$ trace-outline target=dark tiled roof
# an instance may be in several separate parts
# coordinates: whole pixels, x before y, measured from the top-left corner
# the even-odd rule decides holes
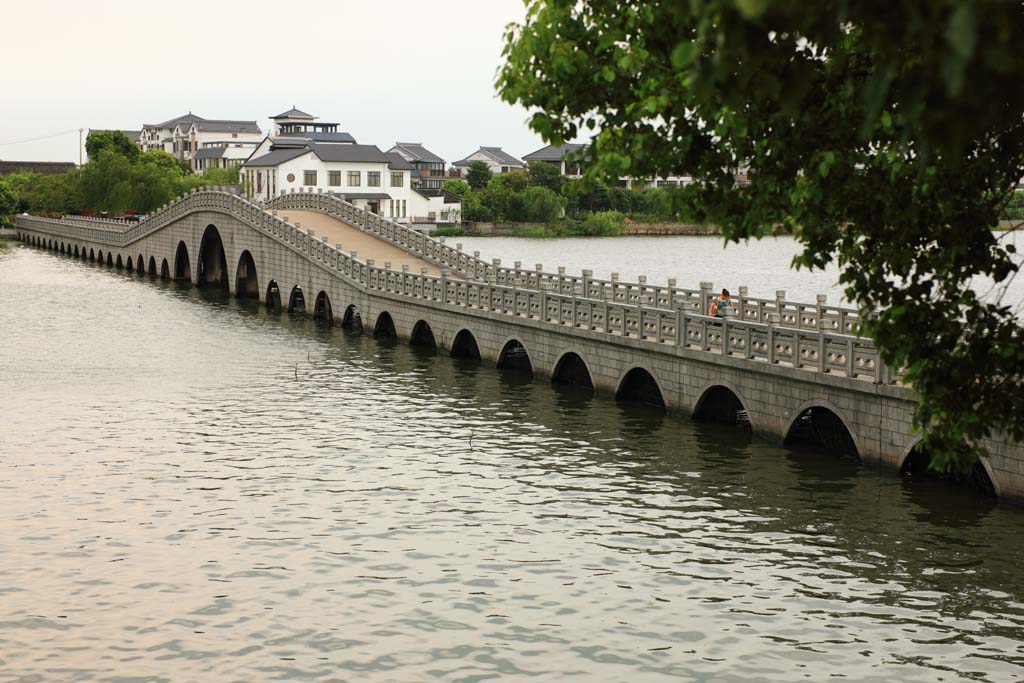
[[[448,190],[442,189],[413,188],[413,191],[427,198],[436,197],[440,196],[444,198],[444,204],[461,203],[461,198]]]
[[[346,192],[341,194],[345,200],[350,201],[357,199],[372,200],[391,199],[390,195],[382,192],[368,193],[356,193]]]
[[[269,117],[274,120],[278,119],[295,118],[307,119],[311,120],[317,117],[297,109],[293,106],[290,110],[281,113],[275,116]]]
[[[328,144],[315,142],[308,145],[322,161],[329,162],[387,163],[389,160],[380,149],[373,145],[345,144]]]
[[[384,153],[388,160],[388,165],[391,170],[407,170],[411,171],[415,168],[399,154],[396,152]]]
[[[478,149],[499,165],[510,166],[524,166],[523,162],[506,153],[499,147],[486,147],[482,146]],[[453,163],[453,166],[462,167],[466,167],[474,160],[467,157]]]
[[[354,143],[356,142],[353,136],[346,132],[325,132],[317,131],[315,132],[295,132],[281,133],[277,138],[290,138],[311,140],[315,142],[338,143]]]
[[[127,136],[133,141],[137,141],[141,138],[142,132],[141,130],[122,130],[121,132]]]
[[[523,157],[524,161],[561,161],[568,155],[578,152],[586,147],[586,145],[577,143],[566,143],[560,146],[549,145]]]
[[[413,143],[397,142],[395,147],[399,148],[412,157],[412,161],[430,162],[443,164],[444,160],[423,147],[422,143]]]
[[[220,132],[260,134],[262,132],[255,121],[217,120],[203,120],[194,124],[198,132]]]
[[[305,146],[300,148],[294,148],[274,149],[268,153],[256,158],[250,159],[243,163],[244,166],[258,166],[263,167],[276,166],[282,163],[302,156],[312,151]]]
[[[199,149],[196,153],[195,157],[197,160],[202,159],[214,159],[221,158],[227,148],[223,145],[218,147],[207,147]]]
[[[64,173],[75,168],[76,164],[69,162],[49,162],[27,161],[0,161],[0,176],[10,175],[16,173],[38,173],[46,175],[52,175]]]
[[[198,121],[204,121],[205,119],[189,112],[189,113],[169,120],[159,124],[144,124],[144,128],[149,128],[172,129],[180,123],[190,123]]]

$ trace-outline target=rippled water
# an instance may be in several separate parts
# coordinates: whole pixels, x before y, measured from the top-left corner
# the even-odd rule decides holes
[[[865,470],[822,453],[793,453],[733,429],[690,422],[372,338],[294,320],[18,246],[0,247],[0,393],[3,397],[0,468],[0,681],[629,681],[891,681],[1020,680],[1024,675],[1024,550],[1020,542],[1022,511],[978,501],[965,493]]]

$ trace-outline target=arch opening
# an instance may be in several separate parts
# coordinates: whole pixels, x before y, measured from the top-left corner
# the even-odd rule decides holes
[[[174,279],[177,281],[191,281],[191,271],[188,250],[183,240],[178,243],[174,260]]]
[[[384,311],[379,314],[375,323],[373,333],[376,338],[386,338],[393,339],[397,338],[397,334],[393,319],[387,311]]]
[[[315,321],[329,325],[333,323],[333,312],[330,300],[326,292],[322,290],[318,293],[315,301],[313,313],[313,317]]]
[[[148,273],[151,278],[157,277],[158,273],[155,257],[151,256],[149,263]]]
[[[410,339],[410,345],[436,351],[437,349],[437,343],[431,327],[425,320],[419,320],[413,327]]]
[[[306,305],[303,292],[300,286],[295,285],[292,290],[289,297],[288,312],[295,315],[305,315],[306,311]]]
[[[749,429],[750,425],[746,410],[738,396],[730,389],[724,386],[718,385],[709,388],[705,391],[696,404],[693,415],[694,419],[744,427]]]
[[[59,253],[63,255],[65,252],[65,247],[63,242],[62,241],[59,245]]]
[[[166,280],[170,279],[170,270],[169,265],[167,259],[162,259],[160,271],[160,277],[162,280]]]
[[[809,448],[845,459],[859,461],[860,457],[853,436],[840,417],[830,409],[819,406],[815,406],[806,409],[794,420],[784,441],[784,446],[792,448]]]
[[[276,281],[272,280],[268,284],[267,290],[265,296],[265,301],[267,309],[273,312],[280,312],[282,309],[282,301],[280,291]]]
[[[88,260],[91,262],[95,262],[96,259],[94,250],[90,247],[88,254]]]
[[[74,248],[73,255],[75,258],[79,258],[79,249],[78,245],[74,245]]]
[[[552,375],[552,382],[593,389],[593,382],[587,365],[579,355],[573,352],[568,352],[559,359]]]
[[[532,377],[534,372],[531,360],[525,347],[518,339],[510,339],[503,347],[498,357],[497,366],[500,369],[506,369],[523,373],[527,373]]]
[[[463,329],[458,332],[453,341],[451,346],[450,355],[455,358],[462,358],[476,361],[478,363],[482,363],[482,357],[475,336],[467,329]]]
[[[342,321],[342,325],[344,328],[361,331],[363,326],[358,309],[353,303],[347,307],[344,313]]]
[[[130,273],[134,272],[134,264],[133,260],[130,256],[126,258],[124,267],[126,271]]]
[[[136,270],[137,274],[141,275],[146,272],[145,261],[142,254],[138,254],[136,262]]]
[[[900,469],[900,474],[906,482],[915,484],[922,483],[937,489],[946,488],[956,488],[969,491],[984,498],[996,498],[996,490],[987,470],[978,456],[966,460],[972,464],[959,468],[953,467],[945,471],[933,469],[933,458],[931,453],[918,444],[907,455]]]
[[[106,264],[109,268],[114,266],[113,256],[112,258],[112,253],[108,251],[108,252],[106,256]]]
[[[122,258],[120,254],[118,254],[115,262],[115,266],[118,270],[122,270],[124,267],[124,262],[123,264]]]
[[[256,269],[253,257],[249,251],[245,250],[241,255],[236,270],[236,297],[240,299],[258,299],[259,295],[259,287]]]
[[[212,287],[229,290],[228,274],[225,251],[221,237],[216,227],[211,224],[205,229],[201,242],[197,262],[197,285],[201,287]]]
[[[635,367],[628,371],[620,383],[615,396],[616,400],[635,402],[650,406],[666,411],[667,407],[661,391],[654,377],[644,368]]]
[[[97,260],[101,265],[105,264],[105,259],[102,250],[98,250],[97,253]]]

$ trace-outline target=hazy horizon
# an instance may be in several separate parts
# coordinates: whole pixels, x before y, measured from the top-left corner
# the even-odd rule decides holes
[[[135,130],[191,112],[209,119],[256,120],[265,134],[270,131],[269,117],[295,106],[327,121],[336,121],[360,143],[387,149],[397,141],[420,142],[450,163],[475,151],[480,145],[499,146],[517,158],[545,144],[526,127],[527,111],[500,101],[493,90],[507,24],[525,17],[523,0],[450,0],[441,6],[407,0],[387,2],[310,0],[301,12],[280,14],[279,4],[266,1],[209,3],[186,0],[168,5],[150,5],[119,0],[45,1],[5,8],[7,23],[20,29],[4,37],[9,55],[29,55],[17,60],[24,66],[0,74],[0,87],[9,94],[9,105],[0,111],[0,159],[16,161],[79,161],[78,128]]]

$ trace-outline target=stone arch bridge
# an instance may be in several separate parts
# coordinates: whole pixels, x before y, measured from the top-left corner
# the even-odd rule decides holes
[[[710,283],[689,291],[671,280],[665,285],[597,279],[586,269],[579,275],[491,262],[323,193],[284,194],[263,207],[216,188],[194,191],[139,221],[18,216],[16,226],[19,240],[74,257],[143,274],[227,289],[231,294],[327,320],[360,324],[379,335],[392,335],[504,367],[521,367],[538,377],[593,387],[598,393],[655,404],[674,413],[748,424],[755,432],[779,439],[805,438],[895,471],[918,462],[910,429],[915,397],[881,362],[870,339],[857,336],[857,311],[826,305],[822,296],[813,305],[787,301],[782,291],[773,299],[750,298],[742,288],[732,316],[722,319],[705,316],[711,295]],[[995,440],[985,443],[989,453],[975,469],[1002,499],[1024,502],[1024,448]]]

